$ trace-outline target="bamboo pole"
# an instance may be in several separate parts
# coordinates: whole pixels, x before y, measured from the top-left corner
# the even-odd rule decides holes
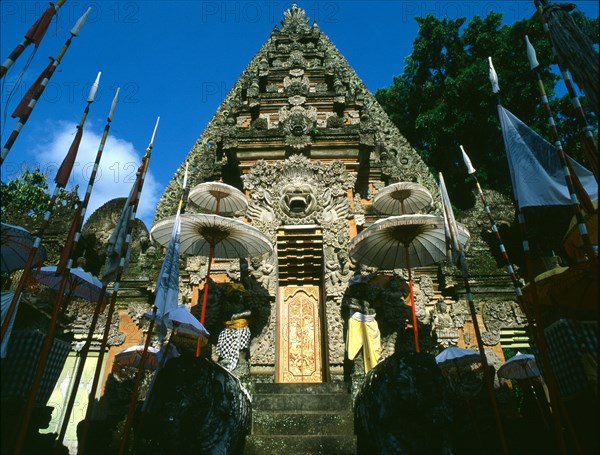
[[[58,11],[65,2],[67,0],[57,0],[55,4],[50,3],[50,6],[31,27],[27,32],[22,42],[17,45],[14,50],[10,53],[8,58],[0,65],[0,79],[4,76],[17,59],[30,44],[35,43],[35,47],[38,47],[51,22],[52,18]]]
[[[559,57],[556,47],[552,39],[549,26],[544,17],[541,3],[537,0],[535,2],[537,12],[548,40],[551,44],[552,51],[555,61],[558,66],[564,81],[570,99],[573,106],[573,110],[578,121],[583,145],[588,163],[597,181],[598,179],[598,149],[590,126],[587,120],[586,115],[579,100],[568,69],[564,65]]]
[[[18,455],[21,451],[27,434],[33,409],[46,365],[54,339],[54,335],[61,313],[64,294],[70,275],[70,269],[72,265],[72,259],[69,259],[66,268],[61,263],[57,268],[57,274],[61,274],[61,280],[54,303],[48,327],[41,349],[40,355],[34,375],[33,383],[29,392],[25,407],[22,414],[20,425],[20,430],[17,436],[17,441],[15,445],[14,453]],[[75,235],[77,231],[77,227],[81,224],[81,217],[84,204],[80,203],[73,219],[71,228],[68,235],[61,259],[71,258],[70,257],[75,245]],[[99,73],[94,84],[91,89],[87,99],[87,104],[81,119],[77,127],[80,136],[89,113],[90,107],[94,100],[98,86],[100,75]],[[30,267],[27,276],[24,269],[21,281],[32,272]],[[65,186],[57,182],[56,188]],[[44,218],[47,224],[49,220],[49,216]],[[58,174],[62,171],[59,169]]]
[[[483,375],[492,407],[492,410],[502,452],[507,455],[509,452],[504,430],[497,403],[494,387],[494,382],[489,370],[489,365],[485,352],[485,348],[482,339],[473,297],[470,286],[467,262],[463,248],[458,239],[458,234],[442,174],[439,173],[440,186],[444,215],[447,220],[451,236],[452,248],[459,256],[458,263],[463,280],[467,300],[472,320],[483,369]]]
[[[80,439],[78,447],[78,454],[84,454],[87,442],[96,393],[99,383],[111,322],[115,307],[120,283],[124,270],[130,244],[139,201],[143,187],[158,123],[158,119],[151,140],[142,159],[142,163],[130,196],[135,198],[131,201],[132,209],[130,217],[127,224],[126,236],[119,254],[119,263],[114,281],[113,290],[107,313],[107,319],[103,334],[99,355],[90,392],[89,393],[88,405],[82,427]]]
[[[65,436],[77,393],[77,388],[82,376],[85,365],[101,309],[104,307],[106,292],[106,284],[101,289],[100,295],[93,314],[92,319],[86,340],[80,352],[80,360],[74,378],[74,387],[70,394],[56,443],[55,450],[55,454],[59,451]],[[77,231],[73,240],[73,245],[72,249],[74,253],[80,239],[86,212],[94,185],[99,165],[101,160],[115,110],[120,89],[118,87],[113,99],[107,120],[97,152],[92,172],[90,176],[84,199],[82,203],[82,212],[78,221]],[[70,268],[71,264],[66,267]]]
[[[71,36],[67,39],[57,57],[53,59],[50,65],[44,70],[42,79],[39,85],[34,91],[32,98],[28,103],[25,112],[19,115],[19,120],[2,149],[0,153],[0,166],[2,165],[20,133],[22,129],[27,122],[35,106],[45,89],[47,85],[70,45],[74,36],[78,36],[91,10],[91,6],[77,22],[70,32]]]

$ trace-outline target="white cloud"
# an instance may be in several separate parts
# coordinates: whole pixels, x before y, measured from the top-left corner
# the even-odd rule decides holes
[[[136,151],[131,143],[109,134],[106,143],[86,213],[86,219],[98,208],[113,198],[127,197],[132,187],[143,153]],[[48,172],[49,180],[53,188],[53,179],[73,140],[76,130],[76,124],[71,122],[56,122],[51,129],[52,133],[45,143],[41,144],[32,151],[35,156],[34,161],[38,163],[41,169]],[[86,123],[76,162],[68,184],[68,190],[79,184],[79,197],[83,199],[95,161],[103,130]],[[156,205],[160,196],[161,187],[152,173],[152,160],[146,176],[137,216],[150,228]]]

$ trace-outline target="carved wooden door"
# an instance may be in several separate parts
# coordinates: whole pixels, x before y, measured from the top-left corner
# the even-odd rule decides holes
[[[286,383],[311,382],[322,382],[323,376],[321,349],[321,326],[319,306],[319,286],[305,285],[307,286],[284,286],[279,288],[278,333],[277,382]]]

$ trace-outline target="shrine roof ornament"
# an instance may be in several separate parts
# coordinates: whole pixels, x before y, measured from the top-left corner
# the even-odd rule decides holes
[[[302,9],[298,7],[296,3],[293,3],[291,8],[287,9],[284,13],[284,20],[280,22],[282,25],[281,32],[295,34],[293,33],[309,32],[310,28],[308,25],[309,18],[306,17],[306,12]]]
[[[228,175],[224,180],[242,190],[243,184],[237,162],[238,150],[254,142],[258,145],[265,141],[285,149],[285,158],[296,152],[310,157],[313,146],[324,148],[323,137],[355,136],[360,145],[369,149],[371,165],[381,170],[382,178],[388,183],[408,181],[424,185],[437,202],[439,192],[434,178],[421,158],[393,124],[375,98],[338,49],[316,25],[309,26],[306,12],[294,4],[284,12],[281,28],[275,27],[266,41],[246,67],[194,145],[185,158],[160,198],[155,214],[154,223],[174,214],[179,196],[179,184],[184,172],[186,160],[190,163],[190,185],[195,186],[202,182],[213,181]],[[264,157],[255,154],[257,160]]]

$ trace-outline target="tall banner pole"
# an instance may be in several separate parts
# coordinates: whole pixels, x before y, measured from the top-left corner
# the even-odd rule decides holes
[[[52,4],[52,2],[48,8],[29,29],[26,33],[22,42],[17,45],[14,50],[10,53],[8,58],[0,65],[0,79],[3,77],[18,58],[29,45],[33,43],[37,49],[49,27],[52,19],[57,13],[66,0],[59,0]]]
[[[2,149],[0,153],[0,166],[3,164],[7,156],[24,126],[27,122],[34,108],[48,84],[48,83],[69,47],[73,38],[78,36],[91,11],[91,7],[78,20],[70,32],[71,36],[67,40],[59,53],[42,73],[25,95],[11,117],[19,117],[18,122]]]
[[[77,368],[73,381],[74,386],[70,394],[63,417],[55,447],[55,451],[57,454],[62,445],[67,430],[70,417],[75,401],[78,388],[83,372],[101,309],[105,307],[106,285],[101,288],[100,296],[95,307],[87,337],[79,354],[80,359]],[[118,87],[113,99],[107,120],[97,152],[93,168],[89,180],[84,199],[82,203],[82,212],[79,218],[72,251],[74,252],[80,239],[87,208],[89,202],[108,135],[116,107],[117,102],[120,89]],[[71,258],[66,268],[70,268],[72,264]]]
[[[88,404],[85,417],[83,421],[80,438],[78,446],[78,454],[84,454],[88,438],[93,407],[102,369],[112,318],[116,305],[116,301],[130,246],[135,219],[141,194],[143,187],[158,124],[160,119],[157,119],[153,134],[144,156],[128,201],[131,205],[131,209],[127,224],[126,230],[124,231],[125,239],[119,252],[118,266],[114,280],[113,290],[107,312],[107,317],[100,348],[99,355],[89,395]]]

